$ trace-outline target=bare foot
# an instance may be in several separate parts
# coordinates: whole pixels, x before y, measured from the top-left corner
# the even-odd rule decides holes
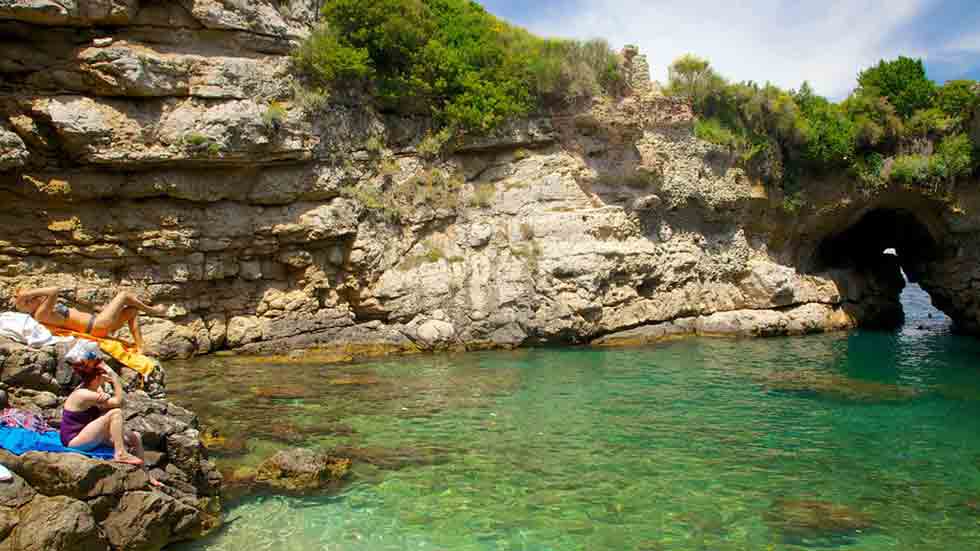
[[[113,461],[120,463],[131,465],[139,466],[143,465],[144,461],[128,453],[124,453],[120,454],[115,454]]]

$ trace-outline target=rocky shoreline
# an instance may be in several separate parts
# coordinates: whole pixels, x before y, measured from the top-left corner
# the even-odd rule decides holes
[[[176,541],[198,538],[221,525],[221,479],[201,441],[197,416],[161,397],[153,397],[141,390],[129,391],[124,409],[127,428],[141,432],[147,451],[146,469],[88,458],[74,453],[29,452],[18,456],[0,448],[0,462],[15,474],[12,483],[0,483],[0,549],[49,551],[130,550],[158,550]],[[64,347],[31,348],[3,339],[0,343],[0,386],[8,397],[9,406],[37,413],[57,427],[65,398],[77,382],[64,362]],[[151,385],[156,396],[164,395],[162,366],[157,369]],[[137,385],[139,376],[125,368],[120,368],[132,387]],[[151,488],[149,475],[166,484],[164,489]]]

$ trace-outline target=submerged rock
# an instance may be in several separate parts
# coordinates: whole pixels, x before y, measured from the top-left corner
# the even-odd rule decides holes
[[[914,399],[920,393],[915,389],[887,383],[857,379],[838,374],[808,370],[778,372],[768,376],[764,383],[769,390],[781,392],[792,392],[810,394],[829,399],[864,402],[865,403],[902,402]]]
[[[332,453],[342,457],[349,458],[357,464],[366,463],[385,470],[396,470],[411,466],[419,466],[443,464],[449,462],[449,450],[438,448],[393,448],[371,447],[341,446],[333,449]]]
[[[347,476],[351,463],[350,459],[337,457],[300,448],[280,451],[266,460],[258,467],[255,478],[256,482],[273,490],[290,493],[306,493],[338,488],[342,480]]]
[[[873,528],[874,524],[871,516],[843,505],[817,500],[791,500],[777,499],[765,515],[765,519],[771,528],[791,541],[829,539],[853,536]]]
[[[202,431],[201,440],[209,454],[227,457],[239,456],[247,454],[248,450],[248,444],[245,438],[226,436],[220,434],[214,429]]]
[[[252,389],[254,394],[257,398],[274,399],[294,399],[311,398],[316,396],[315,389],[307,386],[296,384],[279,384],[272,386],[256,387]]]

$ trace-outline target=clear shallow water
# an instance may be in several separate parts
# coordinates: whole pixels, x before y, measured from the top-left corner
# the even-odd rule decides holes
[[[684,340],[652,347],[620,350],[556,349],[410,358],[343,366],[263,364],[244,359],[214,357],[170,369],[172,399],[197,410],[205,423],[248,453],[219,459],[226,472],[248,468],[282,446],[356,447],[365,459],[356,462],[354,481],[340,495],[314,498],[253,497],[232,505],[228,518],[238,518],[212,538],[178,547],[181,551],[256,549],[295,550],[465,549],[482,550],[697,550],[884,549],[951,550],[980,549],[980,341],[950,334],[947,321],[928,306],[928,297],[912,288],[906,298],[908,324],[896,334],[867,332],[769,340]]]

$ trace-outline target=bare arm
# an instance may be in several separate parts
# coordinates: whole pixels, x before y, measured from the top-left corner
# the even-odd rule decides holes
[[[15,306],[20,312],[28,313],[38,319],[46,319],[50,316],[53,309],[57,302],[57,298],[58,294],[61,289],[57,287],[44,287],[21,292],[15,297]]]
[[[56,297],[61,290],[61,287],[43,287],[45,288],[40,288],[23,291],[18,295],[25,299],[29,299],[37,297]]]
[[[103,362],[101,366],[106,375],[110,377],[114,388],[114,395],[100,404],[103,409],[111,409],[124,407],[125,402],[125,396],[119,375],[112,369]]]

